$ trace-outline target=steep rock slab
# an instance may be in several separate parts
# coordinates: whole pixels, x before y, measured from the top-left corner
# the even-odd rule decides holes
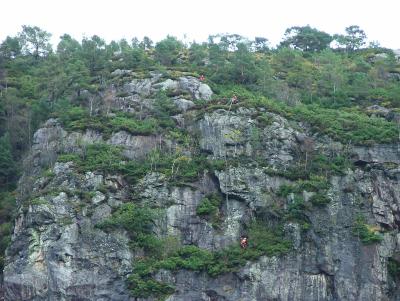
[[[70,163],[56,164],[53,170],[56,176],[45,187],[49,192],[22,207],[18,215],[13,236],[13,243],[7,252],[9,263],[4,270],[5,284],[5,300],[130,300],[125,284],[125,277],[130,273],[132,256],[128,246],[128,239],[123,233],[117,234],[107,234],[95,227],[97,223],[110,216],[112,203],[106,200],[125,198],[123,189],[116,193],[105,196],[97,189],[111,179],[105,179],[100,175],[88,173],[83,178],[73,173]],[[89,199],[82,199],[77,190],[87,191]],[[91,195],[89,191],[97,191]]]

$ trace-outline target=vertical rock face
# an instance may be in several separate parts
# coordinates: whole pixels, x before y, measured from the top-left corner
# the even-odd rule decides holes
[[[199,136],[199,148],[213,160],[225,161],[224,166],[214,172],[206,171],[194,182],[181,186],[168,185],[164,175],[150,170],[139,182],[131,186],[126,183],[121,175],[93,171],[79,172],[73,162],[59,162],[59,153],[82,153],[85,145],[101,142],[122,147],[123,155],[130,160],[142,159],[162,142],[172,148],[173,143],[163,138],[152,136],[134,136],[122,131],[114,133],[106,139],[99,132],[88,130],[82,133],[65,131],[57,120],[51,119],[35,133],[32,149],[25,162],[24,173],[19,184],[20,204],[11,245],[8,249],[4,278],[4,300],[155,300],[131,297],[126,282],[137,256],[130,248],[128,234],[120,230],[107,233],[96,227],[125,202],[144,201],[151,206],[164,209],[162,216],[155,223],[154,230],[158,236],[173,235],[186,245],[192,244],[212,251],[221,249],[236,243],[245,226],[260,209],[274,207],[276,201],[274,197],[283,185],[293,183],[279,172],[288,171],[295,163],[303,143],[309,135],[307,127],[297,124],[295,128],[282,116],[262,111],[268,122],[260,126],[255,116],[261,113],[255,109],[240,108],[236,111],[216,110],[191,123],[185,122],[187,129]],[[286,255],[260,258],[247,264],[236,272],[210,278],[206,273],[183,270],[173,272],[162,270],[154,276],[175,286],[175,292],[166,299],[170,301],[202,300],[207,301],[271,300],[288,301],[335,301],[400,300],[399,283],[388,274],[388,258],[400,258],[400,175],[398,146],[357,147],[351,150],[355,167],[340,174],[329,177],[329,189],[325,192],[330,201],[327,205],[314,208],[306,213],[312,228],[305,228],[296,221],[285,223],[284,234],[292,241],[293,249]],[[189,77],[161,82],[156,77],[141,81],[137,80],[123,87],[128,93],[149,96],[154,89],[179,89],[193,93],[192,99],[211,97],[212,91],[194,78]],[[203,197],[214,192],[223,196],[220,212],[222,218],[218,227],[195,213]],[[365,219],[365,223],[381,230],[383,240],[378,243],[366,245],[354,234],[354,223],[361,214]],[[341,145],[314,137],[316,148],[323,152],[341,149]],[[304,198],[308,203],[313,194],[303,190]],[[240,158],[238,165],[226,163]],[[249,164],[244,158],[254,159]]]
[[[34,189],[45,190],[49,191],[33,200],[29,205],[21,208],[15,223],[14,242],[8,250],[9,263],[5,269],[5,300],[127,300],[128,296],[123,278],[130,272],[132,256],[128,247],[128,239],[123,233],[111,235],[105,233],[95,228],[95,224],[111,214],[111,208],[126,197],[124,189],[119,186],[118,179],[107,178],[91,173],[87,173],[83,176],[78,176],[72,171],[70,163],[56,163],[53,168],[54,176],[52,180],[41,178],[34,185]],[[102,185],[116,185],[119,189],[118,193],[105,195],[97,190]],[[85,195],[82,200],[82,193],[77,194],[78,190],[83,191]]]

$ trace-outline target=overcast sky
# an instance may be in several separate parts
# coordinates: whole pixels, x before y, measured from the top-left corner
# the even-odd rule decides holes
[[[400,16],[400,0],[284,0],[203,0],[199,1],[185,0],[65,0],[4,0],[0,5],[0,38],[1,42],[8,35],[14,35],[21,30],[22,25],[35,25],[53,34],[53,43],[57,43],[58,37],[64,33],[68,33],[79,40],[84,36],[98,35],[107,40],[127,38],[149,36],[152,40],[157,41],[169,34],[183,40],[185,35],[188,41],[205,41],[210,34],[223,33],[235,33],[251,38],[259,36],[268,38],[272,45],[279,43],[283,36],[285,29],[292,26],[303,26],[308,25],[332,34],[344,32],[345,26],[358,25],[366,32],[369,41],[376,40],[384,47],[400,49]]]

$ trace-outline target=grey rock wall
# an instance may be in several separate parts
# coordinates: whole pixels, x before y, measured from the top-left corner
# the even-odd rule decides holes
[[[99,142],[122,146],[126,157],[133,160],[144,157],[154,148],[164,144],[173,147],[173,142],[154,136],[132,136],[125,132],[114,133],[107,140],[98,132],[67,133],[56,120],[51,119],[35,133],[33,146],[24,164],[24,173],[19,184],[20,204],[11,245],[8,249],[4,278],[5,300],[71,300],[132,300],[125,282],[136,255],[129,248],[127,232],[105,233],[96,226],[124,202],[131,201],[132,192],[137,200],[155,207],[165,208],[164,213],[155,224],[155,231],[159,236],[174,235],[184,244],[193,244],[209,250],[218,250],[237,242],[245,224],[253,218],[257,210],[275,205],[274,195],[281,185],[292,183],[288,179],[265,172],[264,168],[255,164],[226,165],[224,169],[213,173],[207,171],[194,183],[177,187],[168,185],[164,176],[155,172],[149,173],[133,187],[127,185],[121,176],[89,172],[82,174],[77,173],[72,162],[63,163],[57,162],[57,156],[64,152],[81,152],[85,145]],[[395,281],[388,276],[387,264],[390,257],[400,257],[400,183],[399,154],[397,145],[381,145],[370,147],[355,147],[351,149],[352,159],[356,166],[340,176],[332,176],[327,196],[332,200],[327,206],[316,208],[307,213],[313,228],[303,231],[298,223],[293,222],[285,224],[285,234],[293,241],[293,250],[288,254],[278,257],[262,257],[254,262],[249,262],[237,272],[213,278],[204,273],[182,270],[177,272],[161,271],[155,277],[175,285],[176,292],[168,297],[167,301],[240,301],[339,301],[400,300],[400,294]],[[241,108],[236,111],[217,110],[192,123],[185,123],[188,130],[199,134],[199,146],[211,159],[228,160],[241,157],[260,158],[275,170],[285,170],[295,163],[302,141],[310,136],[306,127],[300,124],[295,127],[284,118],[272,113],[264,112],[271,121],[260,128],[256,117],[259,112],[254,109]],[[194,94],[194,99],[212,94],[194,79],[190,78],[160,82],[160,78],[130,82],[125,88],[130,93],[148,97],[153,89],[182,89]],[[223,195],[221,210],[222,221],[218,228],[196,214],[196,208],[204,196],[216,191]],[[364,246],[351,230],[358,214],[365,216],[367,222],[383,232],[383,242]],[[322,152],[342,150],[343,146],[321,136],[314,143]],[[48,176],[42,172],[48,168],[54,176]],[[36,197],[28,203],[23,200]],[[310,196],[305,192],[305,200]]]

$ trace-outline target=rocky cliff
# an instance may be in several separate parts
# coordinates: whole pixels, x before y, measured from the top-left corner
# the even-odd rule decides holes
[[[105,132],[89,126],[81,130],[73,129],[60,119],[50,119],[35,134],[32,148],[24,163],[24,172],[19,184],[19,208],[11,245],[8,249],[4,278],[5,300],[154,300],[160,297],[170,301],[205,300],[211,301],[234,300],[338,300],[400,300],[398,272],[400,265],[400,154],[398,145],[353,146],[345,145],[312,131],[307,124],[286,119],[267,107],[243,105],[226,106],[228,100],[218,103],[211,101],[212,91],[207,85],[190,76],[168,79],[154,73],[146,79],[135,79],[111,88],[98,99],[94,114],[107,116],[108,120],[118,119],[118,112],[137,114],[141,120],[150,118],[157,99],[153,96],[161,90],[167,91],[168,101],[174,106],[174,127],[184,133],[180,137],[176,131],[144,134],[118,128]],[[136,282],[129,281],[134,265],[146,256],[145,248],[133,247],[134,239],[126,227],[101,227],[123,206],[130,203],[154,208],[158,213],[152,224],[152,234],[160,239],[174,238],[175,249],[193,245],[212,254],[237,246],[240,235],[247,234],[250,239],[249,247],[259,251],[249,256],[250,249],[238,251],[245,260],[235,263],[224,257],[231,269],[212,274],[205,268],[156,268],[151,274],[152,279],[173,288],[161,296],[132,294]],[[278,228],[283,231],[278,240],[287,241],[290,247],[263,251],[252,245],[252,224],[256,219],[263,229]],[[106,167],[116,163],[112,159],[101,168],[81,167],[91,159],[90,152],[93,145],[111,146],[121,151],[121,169],[114,171]],[[205,157],[208,165],[185,178],[178,178],[187,165],[201,157]],[[168,168],[157,167],[154,151],[171,154],[173,161]],[[132,181],[122,170],[132,162],[140,162],[128,176],[140,169],[141,164],[149,167]],[[217,195],[220,202],[203,215],[198,209],[210,195]],[[123,76],[131,71],[118,70],[113,76]],[[281,241],[271,240],[270,246],[278,246]]]

